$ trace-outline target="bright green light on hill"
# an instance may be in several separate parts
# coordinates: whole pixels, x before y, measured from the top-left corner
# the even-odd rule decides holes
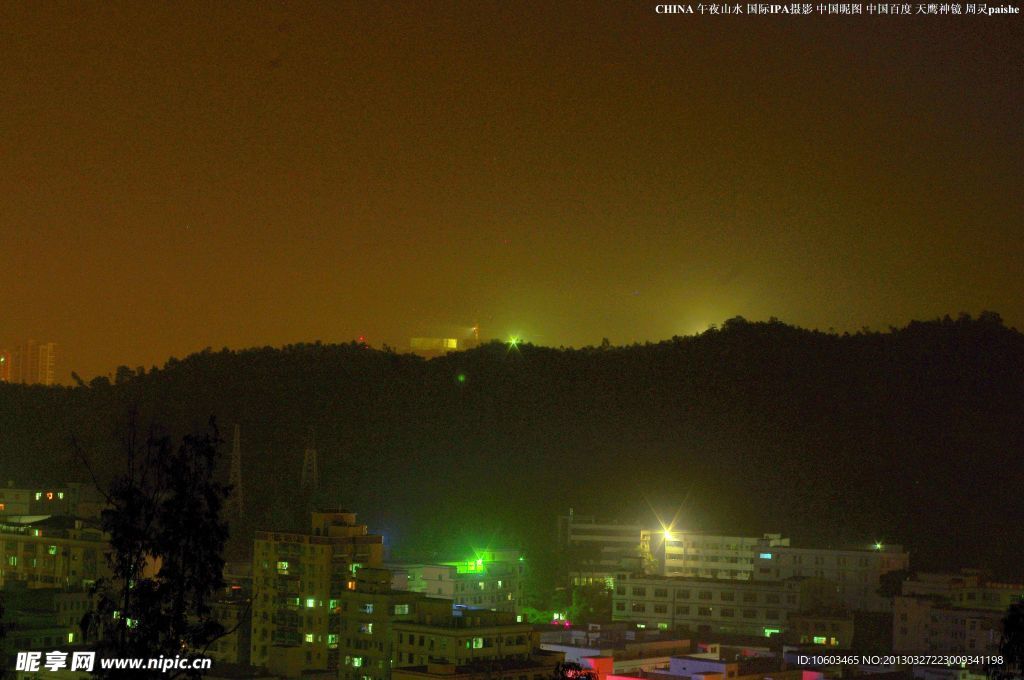
[[[466,375],[463,373],[459,373],[456,378],[459,383],[465,383],[466,381]]]
[[[508,339],[508,344],[510,348],[516,348],[520,344],[521,340],[518,336],[513,336]]]

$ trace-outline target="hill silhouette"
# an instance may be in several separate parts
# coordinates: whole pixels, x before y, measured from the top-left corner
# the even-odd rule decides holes
[[[88,478],[68,446],[74,435],[103,477],[117,469],[117,429],[132,406],[176,433],[200,427],[214,414],[229,439],[231,423],[241,423],[247,517],[232,529],[239,551],[251,529],[295,524],[306,501],[297,490],[301,463],[310,427],[316,434],[323,483],[318,502],[355,509],[399,553],[464,552],[487,543],[518,543],[538,552],[553,547],[557,515],[569,509],[655,524],[654,511],[667,520],[682,503],[676,527],[751,534],[773,531],[790,535],[797,544],[866,545],[877,540],[905,544],[917,569],[981,566],[1020,577],[1020,547],[1024,541],[1024,336],[993,313],[912,323],[901,329],[840,335],[736,318],[700,335],[625,347],[554,348],[494,343],[429,361],[354,344],[319,344],[199,353],[150,371],[120,369],[113,384],[103,378],[71,389],[0,385],[0,458],[6,477],[26,484]]]

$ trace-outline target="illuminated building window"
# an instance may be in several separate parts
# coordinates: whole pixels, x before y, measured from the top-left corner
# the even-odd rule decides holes
[[[334,649],[338,648],[338,642],[339,638],[338,634],[328,634],[328,644],[329,648]]]
[[[289,569],[289,563],[286,561],[277,561],[277,570],[279,574],[287,574]]]
[[[482,637],[474,637],[472,640],[472,649],[479,649],[483,648],[484,641]]]
[[[826,637],[822,636],[814,636],[813,639],[813,643],[815,644],[824,645],[826,642]]]
[[[306,643],[310,643],[314,642],[314,634],[312,633],[305,633],[304,635],[304,639]]]
[[[352,662],[352,666],[355,667],[362,667],[363,663],[363,658],[361,657],[353,657]]]
[[[306,608],[312,608],[316,606],[316,602],[315,598],[307,598],[305,604]]]
[[[47,500],[51,500],[52,501],[54,497],[54,492],[51,491],[46,493]]]
[[[348,581],[347,584],[347,589],[350,590],[355,590],[356,588],[356,582],[354,581]]]
[[[373,614],[374,607],[372,603],[365,603],[360,606],[360,611],[367,614]]]
[[[765,637],[770,637],[773,635],[781,633],[781,629],[771,628],[764,628],[763,631]]]
[[[373,634],[373,623],[364,623],[360,625],[360,633],[367,634]]]
[[[396,604],[394,607],[394,615],[405,615],[409,613],[409,604]]]
[[[63,499],[64,497],[64,492],[58,492],[58,499]]]
[[[0,512],[4,512],[6,509],[6,507],[4,503],[0,503]]]
[[[48,547],[48,554],[52,556],[57,554],[57,546],[55,545],[51,545],[49,546]]]
[[[75,635],[72,631],[67,634],[67,641],[69,644],[73,644],[75,640]]]
[[[480,590],[484,590],[485,588],[485,583],[484,581],[480,581],[478,584],[478,586]]]
[[[760,553],[759,557],[762,559],[771,560],[772,558],[772,553]]]
[[[35,495],[35,500],[40,500],[42,496],[42,492],[36,492]]]
[[[336,599],[330,599],[329,602],[329,608],[333,610],[334,609],[338,607],[338,600]]]
[[[17,566],[17,557],[15,556],[9,556],[8,561],[10,566]]]

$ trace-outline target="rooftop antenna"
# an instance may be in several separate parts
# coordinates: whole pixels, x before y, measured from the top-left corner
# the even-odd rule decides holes
[[[232,490],[229,498],[230,510],[230,514],[239,519],[243,517],[243,491],[241,469],[240,430],[240,425],[236,423],[234,427],[231,457],[229,481]]]
[[[302,489],[311,493],[317,491],[319,487],[318,455],[315,445],[315,433],[313,428],[310,428],[310,435],[309,442],[305,450],[304,455],[301,482]]]

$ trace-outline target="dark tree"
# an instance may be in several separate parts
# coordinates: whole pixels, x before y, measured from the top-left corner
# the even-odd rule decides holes
[[[908,570],[894,570],[881,575],[879,582],[878,594],[883,597],[889,598],[893,598],[902,594],[902,583],[914,575],[912,571]]]
[[[0,596],[0,680],[6,677],[6,649],[4,645],[4,642],[6,634],[6,627],[4,623],[4,606],[2,596]]]
[[[177,447],[154,426],[142,445],[132,417],[125,440],[125,471],[112,485],[108,494],[110,507],[102,513],[102,526],[109,535],[111,550],[107,556],[112,576],[96,583],[96,605],[83,620],[83,629],[95,646],[98,658],[118,657],[139,658],[201,657],[210,643],[225,632],[212,616],[210,600],[223,585],[223,552],[228,530],[220,511],[230,489],[214,479],[221,441],[213,418],[206,432],[185,436]],[[97,664],[96,674],[102,678],[112,673],[120,678],[152,677],[153,671],[102,671]],[[201,677],[201,671],[178,671],[165,674],[169,677]]]
[[[1024,598],[1010,606],[1003,620],[1003,631],[1000,644],[999,652],[1003,657],[1003,664],[1001,669],[994,674],[998,677],[1005,678],[1019,678],[1024,677]]]

